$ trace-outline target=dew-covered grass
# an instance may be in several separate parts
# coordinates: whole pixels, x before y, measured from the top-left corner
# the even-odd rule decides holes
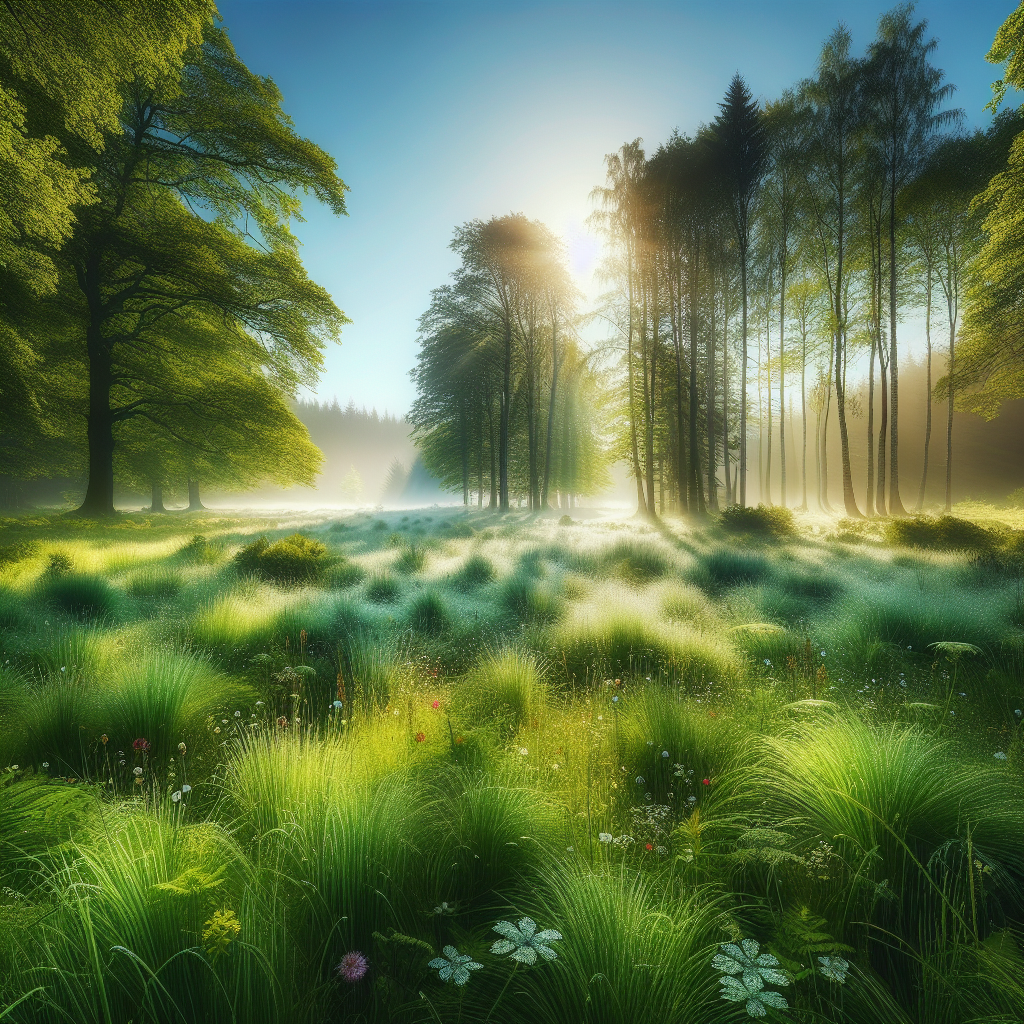
[[[1024,1015],[1024,606],[1020,532],[1002,516],[975,506],[956,508],[957,522],[832,523],[757,511],[695,526],[673,519],[651,525],[611,514],[575,519],[441,509],[317,516],[129,515],[107,525],[36,515],[0,523],[0,1017],[24,1022],[387,1021],[729,1022],[763,1010],[775,1021],[1001,1023]],[[758,982],[712,958],[767,954]],[[722,977],[746,978],[754,1003],[721,998]],[[482,967],[443,975],[449,946]],[[553,959],[528,944],[543,933]]]

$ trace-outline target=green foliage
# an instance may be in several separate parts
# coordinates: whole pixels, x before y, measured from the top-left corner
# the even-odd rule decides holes
[[[691,575],[697,585],[713,593],[722,588],[768,581],[774,575],[774,569],[766,557],[758,553],[741,551],[728,547],[721,547],[712,550],[702,557],[697,568]]]
[[[322,579],[330,564],[326,546],[321,542],[297,533],[271,544],[265,536],[261,536],[238,552],[234,560],[240,572],[251,574],[276,583],[287,584],[302,584],[316,582]]]
[[[506,648],[498,652],[486,655],[470,672],[460,687],[458,706],[460,718],[468,724],[475,722],[488,723],[508,732],[515,733],[533,723],[541,713],[546,699],[545,690],[536,656],[514,648]]]
[[[438,590],[426,590],[417,596],[411,603],[408,614],[409,625],[417,632],[433,636],[439,636],[447,632],[452,627],[452,619],[447,602]]]
[[[378,572],[371,576],[367,582],[364,591],[368,600],[376,604],[388,604],[397,601],[401,594],[401,588],[398,582],[389,574],[385,572]]]
[[[970,521],[949,515],[934,517],[920,515],[908,518],[892,518],[885,523],[885,539],[892,544],[941,550],[983,551],[995,546],[996,538],[991,531]]]
[[[776,539],[783,539],[793,536],[796,532],[796,526],[793,514],[789,509],[779,506],[759,504],[755,507],[746,507],[739,505],[728,506],[719,513],[718,522],[720,526],[731,533],[759,535]]]
[[[40,599],[62,613],[84,619],[95,619],[114,614],[118,610],[120,595],[102,576],[79,574],[63,571],[44,580],[39,587]],[[53,558],[64,558],[56,554]]]
[[[634,585],[641,586],[657,579],[665,573],[669,566],[668,560],[663,553],[650,543],[639,542],[635,540],[622,540],[613,545],[605,554],[605,563],[612,574]]]
[[[469,592],[490,582],[495,578],[495,571],[491,562],[483,556],[476,554],[466,559],[463,565],[453,577],[453,583],[458,589]]]

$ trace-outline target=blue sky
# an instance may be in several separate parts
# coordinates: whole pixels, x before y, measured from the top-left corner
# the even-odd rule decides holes
[[[770,99],[812,72],[822,41],[841,20],[849,26],[858,53],[868,45],[886,3],[720,0],[716,3],[634,2],[343,2],[339,0],[224,0],[218,5],[237,51],[253,71],[274,78],[298,130],[332,154],[350,190],[347,218],[335,218],[314,203],[306,204],[306,223],[298,226],[305,266],[353,321],[328,352],[318,396],[404,414],[415,396],[409,373],[416,355],[416,324],[433,288],[445,282],[456,263],[447,246],[455,224],[515,211],[543,221],[567,239],[580,288],[596,295],[592,274],[600,244],[586,231],[590,189],[604,181],[603,156],[638,136],[651,151],[676,128],[687,134],[713,118],[731,76],[740,70],[757,98]],[[971,125],[986,123],[990,84],[999,71],[983,59],[999,26],[1015,6],[1010,0],[921,0],[916,8],[939,41],[935,62],[958,88],[955,98]]]

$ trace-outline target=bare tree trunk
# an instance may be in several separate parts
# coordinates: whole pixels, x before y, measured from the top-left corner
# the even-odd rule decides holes
[[[723,404],[722,408],[723,426],[723,459],[726,507],[730,506],[734,503],[733,484],[730,471],[728,400],[728,299],[726,291],[723,332],[723,373],[722,377],[723,389]]]
[[[932,423],[932,347],[930,337],[930,328],[932,289],[931,270],[930,265],[927,269],[926,292],[926,417],[923,472],[916,509],[921,512],[924,505],[926,491]]]
[[[164,505],[162,494],[162,483],[155,479],[151,481],[151,505],[149,511],[153,513],[165,513],[167,510]]]
[[[787,475],[785,441],[785,350],[784,346],[785,326],[785,299],[786,279],[785,258],[779,271],[781,275],[780,302],[780,327],[779,350],[780,376],[779,394],[780,416],[780,466],[781,488],[780,502],[783,507],[787,507]]]
[[[877,346],[874,328],[872,326],[869,371],[868,403],[867,418],[867,478],[865,515],[871,518],[874,514],[874,420],[875,363]]]
[[[890,370],[891,392],[890,464],[889,514],[904,516],[906,512],[901,500],[899,490],[898,451],[898,380],[897,321],[897,302],[896,287],[897,281],[896,258],[896,183],[893,175],[890,192],[889,228],[890,272]]]
[[[948,366],[947,370],[949,383],[948,403],[947,408],[947,448],[945,494],[945,510],[947,514],[952,511],[952,450],[954,399],[954,362],[955,352],[954,345],[956,316],[950,315],[950,332]]]
[[[885,356],[885,345],[880,343],[879,348],[879,359],[881,410],[878,441],[876,513],[881,516],[887,515],[886,491],[886,436],[888,420],[888,403],[887,362]]]
[[[633,297],[632,274],[630,272],[628,293],[629,311],[627,342],[627,358],[628,400],[633,468],[637,490],[638,514],[644,516],[648,514],[647,504],[645,499],[642,474],[640,465],[635,410],[635,391],[633,361]]]
[[[806,365],[807,361],[806,340],[806,331],[802,330],[801,388],[802,445],[802,469],[801,473],[802,495],[801,509],[806,511],[808,507],[807,500],[807,418],[806,395]]]
[[[559,366],[557,342],[557,305],[552,305],[552,374],[548,413],[545,459],[541,500],[542,509],[549,507],[549,486],[553,444],[555,409]]]
[[[747,440],[747,382],[748,360],[748,314],[747,291],[747,255],[745,246],[741,244],[741,269],[742,317],[741,387],[739,476],[740,480],[739,505],[746,507]]]
[[[200,499],[199,481],[193,478],[188,478],[188,511],[204,510],[205,508]]]
[[[710,304],[710,335],[707,362],[707,431],[708,461],[708,506],[713,511],[718,511],[717,459],[715,429],[715,392],[716,362],[716,335],[717,319],[716,312],[715,279],[713,269],[710,274],[711,289]]]

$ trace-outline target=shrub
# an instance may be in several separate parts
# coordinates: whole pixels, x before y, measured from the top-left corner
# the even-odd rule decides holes
[[[370,577],[365,588],[365,593],[368,600],[377,604],[387,604],[395,602],[401,594],[401,588],[397,581],[386,572],[378,572]]]
[[[738,663],[730,647],[721,640],[678,626],[669,626],[652,619],[637,609],[611,608],[581,610],[549,633],[550,654],[553,664],[563,666],[570,681],[581,683],[592,677],[665,674],[674,681],[696,683],[702,680],[718,682],[734,677],[738,669]]]
[[[470,672],[459,690],[459,703],[465,710],[468,722],[493,723],[501,728],[515,732],[528,725],[537,717],[544,703],[545,695],[536,656],[512,647],[485,656]]]
[[[50,575],[41,585],[40,596],[45,602],[63,613],[80,618],[94,619],[112,614],[118,606],[119,596],[116,590],[101,576],[70,574]]]
[[[238,552],[235,558],[235,564],[241,572],[255,575],[276,583],[296,584],[317,582],[323,578],[332,561],[328,556],[326,545],[307,536],[297,533],[271,544],[265,536],[261,536]]]
[[[572,519],[569,515],[565,514],[560,517],[558,521],[558,526],[570,526],[574,525],[574,521]]]
[[[196,534],[177,551],[177,557],[182,561],[189,564],[209,564],[218,560],[223,555],[223,546],[219,543],[211,543],[204,535]]]
[[[413,574],[422,571],[426,563],[426,557],[424,552],[414,544],[407,545],[394,563],[397,571],[408,574]]]
[[[433,590],[427,590],[419,595],[413,602],[409,611],[409,624],[415,631],[434,636],[440,635],[448,631],[451,625],[451,619],[446,603],[440,594]]]
[[[769,560],[756,553],[739,551],[732,548],[722,547],[713,550],[701,558],[692,575],[693,581],[706,590],[713,592],[724,587],[758,583],[770,579],[773,574],[773,568]]]
[[[885,538],[890,544],[940,550],[984,551],[996,545],[996,534],[970,521],[949,515],[935,517],[917,515],[909,518],[892,518],[885,523],[884,532]]]
[[[660,577],[667,571],[669,563],[664,554],[650,544],[630,539],[617,541],[604,555],[604,561],[612,574],[631,584],[642,585]]]
[[[49,557],[46,573],[50,576],[54,577],[65,576],[74,571],[74,565],[73,561],[69,555],[63,552],[53,552]]]
[[[483,556],[477,554],[469,557],[455,575],[453,579],[454,586],[463,591],[469,591],[489,583],[495,578],[495,571],[491,562]]]
[[[521,621],[550,622],[558,618],[562,609],[561,601],[550,590],[527,573],[522,570],[507,579],[501,590],[501,602],[509,611]]]
[[[730,506],[719,512],[718,524],[730,532],[760,535],[779,539],[793,536],[797,532],[793,513],[787,508],[760,504],[756,507]]]

